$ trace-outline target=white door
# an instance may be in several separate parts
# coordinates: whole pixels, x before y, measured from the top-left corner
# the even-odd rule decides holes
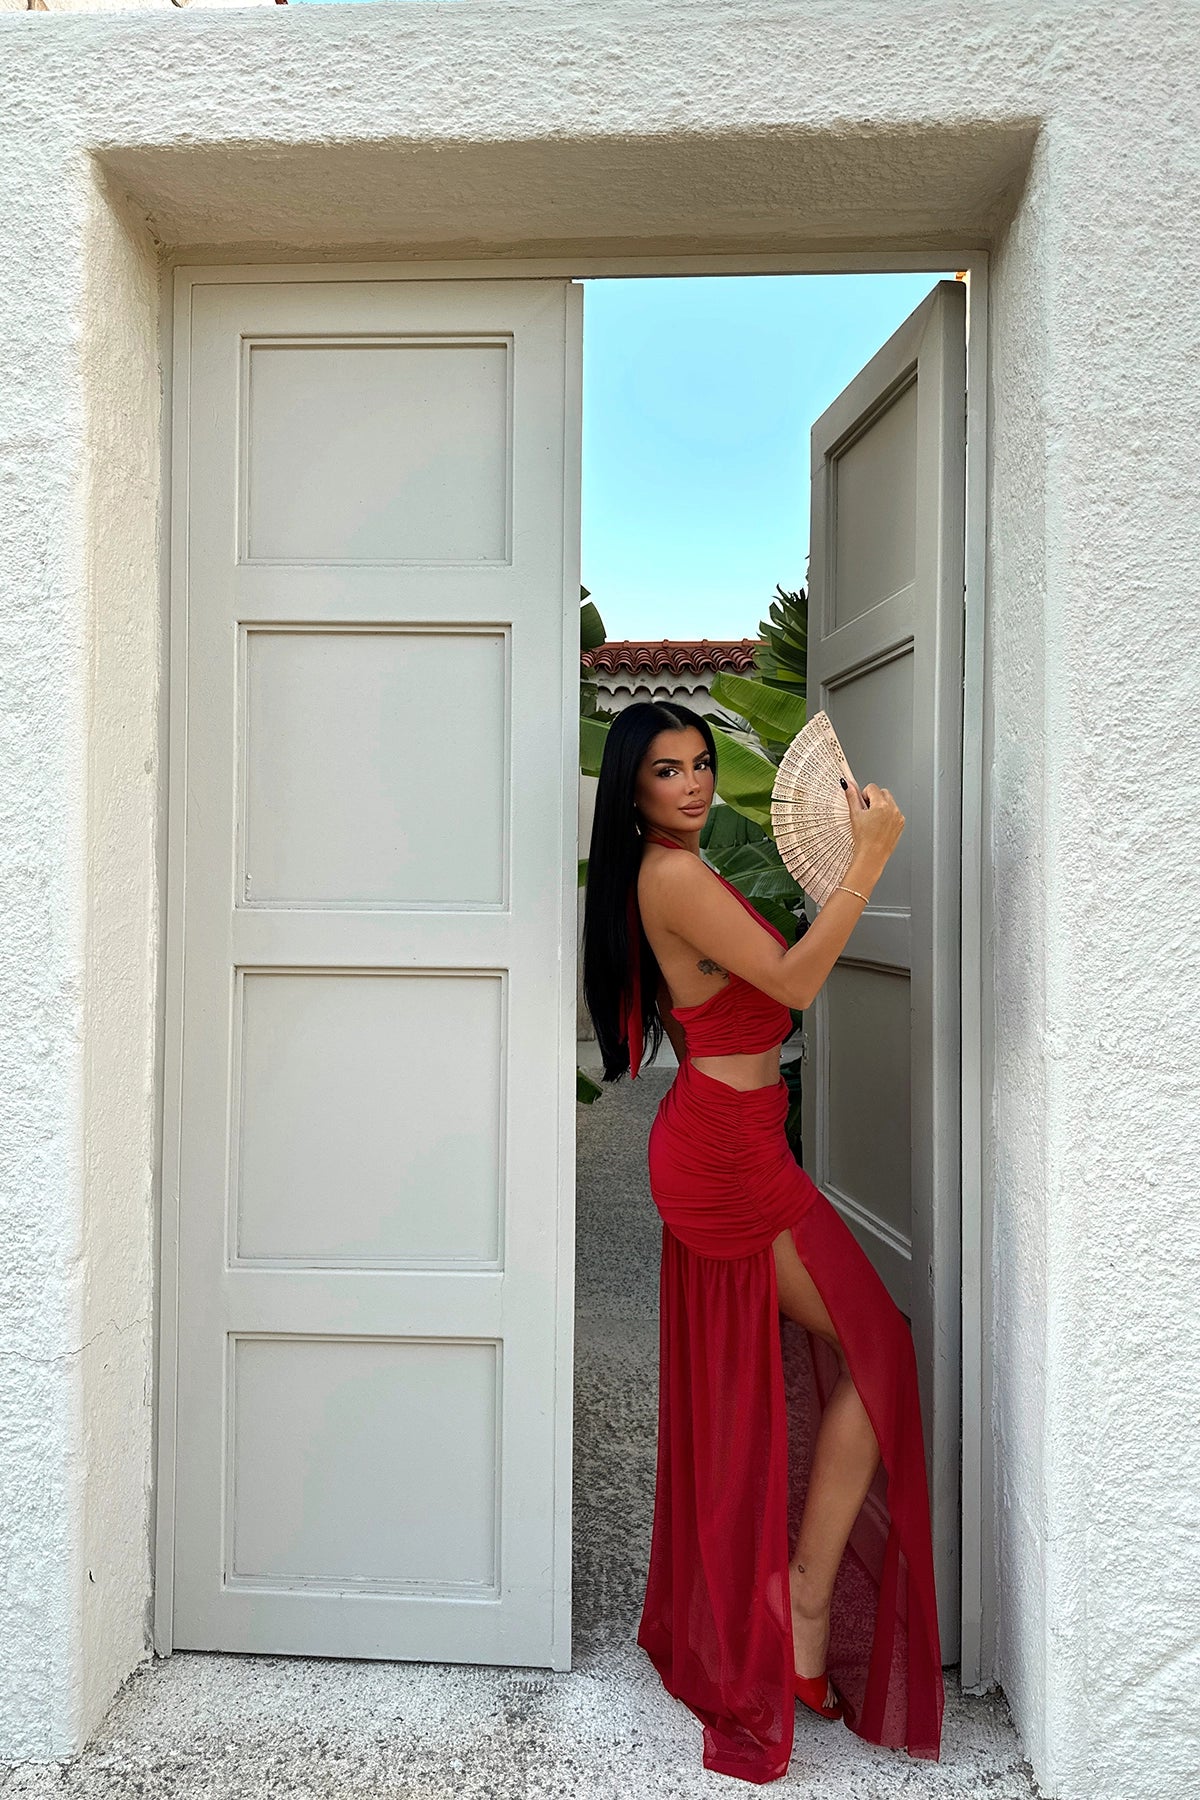
[[[906,817],[905,831],[844,953],[806,1018],[802,1093],[805,1166],[856,1234],[912,1325],[921,1383],[943,1659],[958,1656],[960,1375],[959,888],[965,418],[965,294],[961,282],[941,281],[813,426],[807,688],[809,713],[828,712],[858,782],[888,786]]]
[[[181,1648],[570,1666],[581,287],[558,280],[200,279],[181,271],[175,373],[170,909],[172,958],[166,1146],[160,1560],[160,1640]]]

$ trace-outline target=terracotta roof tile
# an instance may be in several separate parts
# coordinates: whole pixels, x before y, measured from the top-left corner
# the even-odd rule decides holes
[[[666,675],[711,674],[723,671],[740,674],[753,674],[754,654],[761,640],[746,638],[739,640],[685,640],[665,638],[661,640],[627,640],[609,641],[595,650],[582,653],[582,664],[598,673],[609,674]]]

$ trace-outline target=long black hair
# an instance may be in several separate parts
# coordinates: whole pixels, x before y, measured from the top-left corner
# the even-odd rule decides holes
[[[629,990],[631,954],[640,956],[640,992],[643,1029],[642,1052],[649,1041],[649,1060],[653,1061],[663,1038],[663,1026],[657,1002],[660,968],[637,917],[637,945],[630,946],[627,907],[631,889],[635,897],[643,844],[634,805],[637,775],[651,742],[661,731],[695,728],[703,738],[716,779],[717,757],[713,734],[706,720],[684,705],[656,701],[632,703],[619,712],[608,730],[599,773],[588,861],[582,950],[584,999],[593,1022],[603,1064],[603,1081],[613,1081],[630,1070],[630,1053],[620,1028],[621,996]]]

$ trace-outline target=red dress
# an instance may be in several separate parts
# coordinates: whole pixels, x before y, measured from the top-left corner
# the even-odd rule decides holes
[[[703,1722],[703,1766],[758,1784],[784,1776],[792,1750],[795,1710],[788,1559],[800,1523],[816,1427],[839,1370],[833,1347],[779,1311],[772,1240],[786,1227],[825,1304],[880,1446],[882,1460],[843,1555],[833,1594],[827,1667],[846,1702],[845,1723],[863,1740],[934,1760],[940,1756],[943,1691],[922,1426],[915,1357],[909,1325],[849,1227],[795,1159],[784,1130],[789,1102],[786,1082],[741,1091],[693,1067],[692,1057],[758,1051],[780,1044],[794,1026],[789,1009],[731,973],[726,985],[697,1006],[671,1009],[685,1030],[686,1056],[654,1119],[648,1145],[650,1190],[662,1219],[657,1474],[647,1585],[637,1637],[668,1690]],[[641,1057],[641,1015],[635,948],[628,1020],[632,1078]],[[732,884],[717,876],[780,944],[788,942]],[[632,892],[630,922],[641,933]]]

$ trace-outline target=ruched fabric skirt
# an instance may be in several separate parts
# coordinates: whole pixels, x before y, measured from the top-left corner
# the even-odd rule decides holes
[[[832,1600],[828,1669],[849,1704],[845,1723],[863,1740],[936,1760],[940,1755],[943,1691],[920,1403],[910,1327],[850,1229],[795,1159],[784,1130],[789,1102],[786,1082],[737,1091],[684,1060],[653,1121],[648,1144],[650,1188],[662,1220],[657,1470],[648,1578],[637,1638],[668,1690],[702,1721],[704,1767],[759,1784],[784,1776],[791,1756],[796,1709],[788,1563],[804,1504],[816,1430],[840,1369],[832,1344],[779,1313],[773,1240],[785,1227],[823,1300],[880,1445],[881,1462],[842,1558]],[[838,1729],[811,1718],[816,1732]]]

